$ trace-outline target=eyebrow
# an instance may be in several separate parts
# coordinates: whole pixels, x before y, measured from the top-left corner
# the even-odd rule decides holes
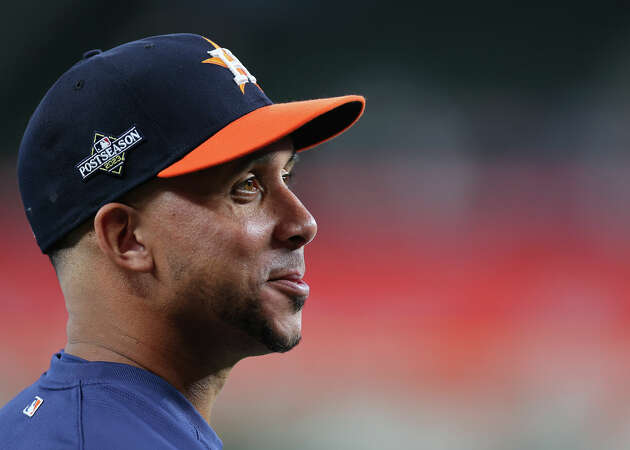
[[[300,157],[294,149],[293,153],[287,162],[286,166],[290,165],[293,166],[300,161]]]
[[[245,160],[242,166],[242,169],[250,168],[255,165],[267,163],[271,158],[275,152],[268,152],[258,156],[255,153]],[[291,156],[286,162],[285,166],[294,165],[298,162],[300,158],[296,151],[294,149]]]

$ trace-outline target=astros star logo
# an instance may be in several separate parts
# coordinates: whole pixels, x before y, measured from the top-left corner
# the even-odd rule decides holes
[[[207,52],[213,57],[201,61],[203,63],[207,63],[219,65],[230,70],[234,76],[234,81],[244,95],[245,84],[250,82],[257,86],[262,92],[262,88],[256,83],[256,79],[232,53],[230,50],[220,47],[208,38],[202,37],[212,45],[215,49]]]

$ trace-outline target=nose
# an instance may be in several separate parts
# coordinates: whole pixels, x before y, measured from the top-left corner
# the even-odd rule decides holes
[[[283,246],[292,250],[296,250],[304,246],[313,240],[317,232],[317,225],[315,219],[294,193],[287,188],[285,188],[278,203],[275,208],[277,216],[277,220],[274,232],[274,238]]]

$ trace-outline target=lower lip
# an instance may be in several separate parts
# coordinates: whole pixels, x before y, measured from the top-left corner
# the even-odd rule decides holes
[[[310,288],[307,283],[301,280],[277,279],[268,281],[267,283],[273,286],[278,290],[289,296],[308,297]]]

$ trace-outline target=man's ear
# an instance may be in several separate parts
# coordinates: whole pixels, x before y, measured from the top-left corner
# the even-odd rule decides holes
[[[98,245],[105,255],[117,265],[127,270],[139,272],[149,272],[153,270],[154,266],[153,256],[144,241],[143,236],[139,228],[139,213],[135,208],[119,203],[108,203],[99,209],[94,219],[94,228]]]

